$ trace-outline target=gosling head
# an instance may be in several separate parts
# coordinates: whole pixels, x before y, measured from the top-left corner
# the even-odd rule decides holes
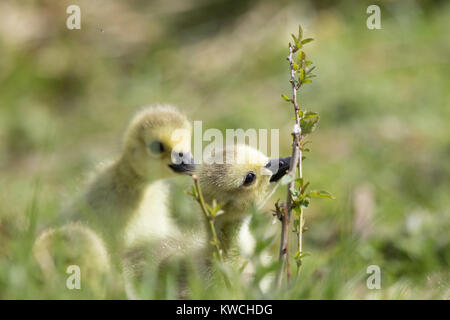
[[[165,106],[148,107],[139,112],[132,120],[127,130],[124,138],[123,153],[123,158],[140,177],[147,178],[165,178],[170,176],[175,172],[179,172],[184,166],[187,167],[193,162],[190,151],[191,141],[191,125],[185,116],[174,107],[165,105]],[[175,162],[178,166],[174,168],[170,167]]]
[[[200,185],[206,201],[210,203],[214,199],[219,203],[224,205],[225,212],[224,216],[231,217],[235,217],[246,213],[251,204],[259,204],[264,200],[268,193],[271,182],[277,181],[289,170],[290,158],[269,159],[261,152],[249,146],[239,144],[226,147],[225,149],[213,151],[211,158],[207,159],[204,163],[195,168],[195,173],[198,177]]]

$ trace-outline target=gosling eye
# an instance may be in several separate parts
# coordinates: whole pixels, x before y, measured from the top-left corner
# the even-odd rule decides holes
[[[153,154],[160,154],[164,152],[165,151],[165,147],[164,146],[161,142],[157,141],[153,141],[149,146],[150,149]]]
[[[256,179],[256,174],[254,172],[251,172],[247,173],[247,174],[243,183],[244,186],[248,186],[252,184],[253,184]]]

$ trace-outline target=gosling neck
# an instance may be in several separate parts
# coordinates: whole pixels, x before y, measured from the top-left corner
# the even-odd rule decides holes
[[[149,181],[149,179],[144,177],[136,172],[132,166],[130,162],[126,157],[122,157],[114,166],[114,173],[115,182],[120,186],[125,188],[130,191],[132,190],[137,191],[145,188]]]
[[[229,253],[235,242],[238,236],[240,230],[245,218],[247,215],[242,212],[236,213],[238,212],[231,213],[230,209],[225,206],[224,209],[225,213],[216,217],[215,222],[215,226],[220,243],[221,247],[224,252],[225,256]]]

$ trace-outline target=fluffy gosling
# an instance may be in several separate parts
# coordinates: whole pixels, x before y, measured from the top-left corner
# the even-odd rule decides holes
[[[270,160],[261,152],[249,146],[239,144],[230,146],[222,150],[215,151],[205,163],[195,168],[194,171],[198,178],[206,202],[210,204],[214,200],[223,205],[224,213],[216,217],[215,224],[223,250],[226,255],[237,237],[244,220],[248,215],[249,207],[253,204],[259,205],[267,197],[271,183],[279,180],[289,168],[290,157]]]
[[[71,221],[85,221],[92,227],[100,230],[103,234],[107,243],[117,249],[123,241],[124,231],[128,223],[144,200],[152,196],[146,193],[150,183],[156,180],[173,176],[175,169],[170,168],[174,161],[178,161],[177,168],[183,168],[193,161],[190,156],[191,126],[186,117],[173,107],[169,106],[159,106],[145,109],[137,114],[131,122],[125,134],[122,152],[119,158],[97,176],[89,186],[82,198],[63,215]]]
[[[44,274],[50,277],[56,270],[65,271],[66,265],[56,266],[55,260],[66,261],[60,258],[55,259],[55,254],[66,254],[62,252],[54,252],[52,242],[59,241],[66,242],[63,247],[68,248],[80,246],[87,247],[91,250],[96,247],[100,261],[86,265],[86,269],[94,269],[101,274],[108,271],[110,262],[105,251],[118,257],[124,245],[124,239],[127,226],[136,214],[143,201],[150,201],[159,195],[146,192],[151,182],[155,180],[172,176],[177,169],[188,167],[192,161],[190,156],[191,126],[186,117],[175,108],[171,106],[158,106],[144,109],[135,116],[128,127],[124,136],[122,151],[119,157],[99,173],[88,186],[86,192],[61,214],[65,227],[45,231],[36,241],[34,248],[34,254]],[[176,169],[168,167],[175,162],[177,165]],[[77,264],[77,259],[71,258],[72,263]],[[80,256],[78,263],[84,261]],[[149,211],[149,215],[156,214]]]
[[[268,194],[271,182],[278,181],[286,172],[289,168],[290,158],[283,158],[270,160],[262,153],[246,145],[237,145],[214,151],[210,158],[200,165],[190,166],[178,166],[178,171],[197,175],[206,202],[210,204],[215,200],[222,205],[224,213],[215,217],[215,225],[226,263],[235,265],[240,262],[239,237],[239,232],[247,216],[251,205],[261,203]],[[146,271],[151,270],[161,276],[171,268],[182,268],[186,264],[186,260],[192,260],[200,272],[207,280],[211,275],[210,265],[213,249],[205,235],[206,228],[185,233],[180,237],[172,237],[146,244],[128,251],[129,262],[128,269],[135,282],[141,282]],[[180,297],[186,297],[186,289],[181,283],[180,290]],[[157,279],[155,287],[159,288],[164,285],[164,280]],[[157,296],[155,297],[162,298],[166,296]]]

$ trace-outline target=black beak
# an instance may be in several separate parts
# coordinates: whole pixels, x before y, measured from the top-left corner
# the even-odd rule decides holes
[[[266,166],[272,173],[272,175],[270,179],[270,182],[275,182],[282,178],[287,172],[289,169],[291,158],[292,157],[284,157],[286,158],[271,159],[267,165]]]
[[[172,161],[173,163],[168,165],[174,172],[188,175],[192,175],[194,173],[195,169],[194,159],[192,157],[189,153],[173,153],[172,156]]]

